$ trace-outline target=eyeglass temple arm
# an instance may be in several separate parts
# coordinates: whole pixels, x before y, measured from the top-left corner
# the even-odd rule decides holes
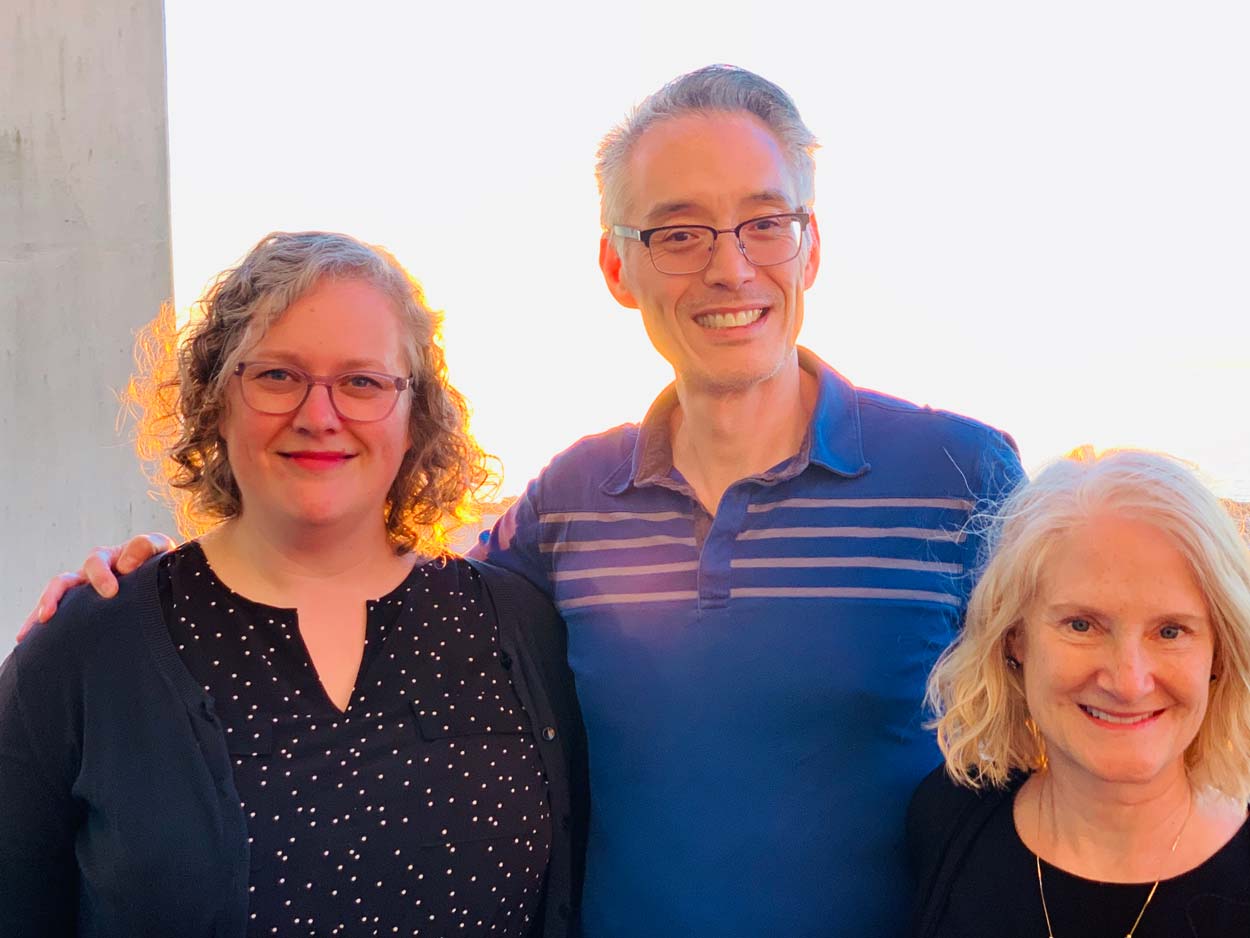
[[[615,224],[612,227],[613,233],[618,236],[634,240],[642,241],[645,246],[646,242],[643,238],[641,230],[623,225]]]

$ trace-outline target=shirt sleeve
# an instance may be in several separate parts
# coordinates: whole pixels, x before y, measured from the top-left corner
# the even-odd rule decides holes
[[[1014,440],[1009,435],[987,427],[983,442],[967,478],[969,493],[974,503],[966,528],[967,538],[963,549],[965,575],[959,581],[961,600],[958,611],[961,628],[971,592],[986,560],[987,534],[1002,503],[1025,478]]]
[[[1014,438],[998,430],[991,430],[980,464],[980,476],[978,492],[978,511],[993,511],[1026,479]]]
[[[469,555],[507,569],[522,576],[550,598],[553,594],[548,565],[541,549],[538,506],[541,477],[530,482],[525,491],[496,522],[485,541],[475,546]]]
[[[55,779],[47,767],[44,748],[69,743],[52,727],[32,727],[32,714],[23,698],[19,670],[19,648],[0,667],[0,884],[0,935],[48,936],[76,934],[78,873],[74,850],[78,811],[67,781]]]

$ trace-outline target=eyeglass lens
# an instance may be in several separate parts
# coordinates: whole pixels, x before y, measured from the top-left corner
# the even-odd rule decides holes
[[[260,363],[246,366],[241,375],[241,385],[244,401],[259,412],[275,415],[288,414],[299,408],[307,397],[312,382],[310,376],[295,369]],[[351,372],[336,376],[327,382],[332,402],[339,415],[345,419],[361,421],[379,420],[390,414],[400,393],[393,380],[370,372]]]
[[[655,232],[650,239],[649,247],[654,266],[661,272],[674,274],[699,272],[710,262],[716,236],[709,227],[690,226],[686,227],[667,227]],[[746,259],[755,266],[768,266],[787,262],[797,256],[801,244],[802,226],[798,219],[792,216],[756,218],[739,229],[739,242]]]

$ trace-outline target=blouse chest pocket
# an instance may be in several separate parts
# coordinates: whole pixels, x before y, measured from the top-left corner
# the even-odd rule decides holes
[[[524,835],[535,829],[547,813],[546,786],[529,719],[509,686],[482,692],[463,689],[442,693],[434,700],[412,701],[420,750],[419,802],[412,818],[419,845],[445,847],[452,844]]]
[[[510,686],[501,680],[499,685],[480,690],[456,688],[433,697],[411,703],[421,737],[428,741],[467,736],[498,734],[520,734],[532,737],[532,727],[528,716]]]

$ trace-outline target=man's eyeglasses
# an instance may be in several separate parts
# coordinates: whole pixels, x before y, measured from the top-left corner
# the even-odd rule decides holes
[[[732,233],[741,252],[748,262],[757,267],[771,266],[788,262],[797,256],[801,247],[802,237],[810,218],[806,211],[758,216],[729,229],[717,229],[711,226],[695,225],[664,226],[641,230],[622,225],[612,225],[614,235],[639,241],[648,248],[653,265],[662,273],[677,275],[701,272],[709,265],[718,235]]]
[[[393,410],[401,393],[413,384],[414,379],[367,371],[352,371],[333,376],[312,375],[291,365],[265,362],[240,362],[233,373],[239,377],[243,400],[248,406],[262,414],[278,416],[295,412],[304,404],[314,386],[322,385],[327,388],[331,405],[341,419],[356,422],[374,422],[386,418]]]

